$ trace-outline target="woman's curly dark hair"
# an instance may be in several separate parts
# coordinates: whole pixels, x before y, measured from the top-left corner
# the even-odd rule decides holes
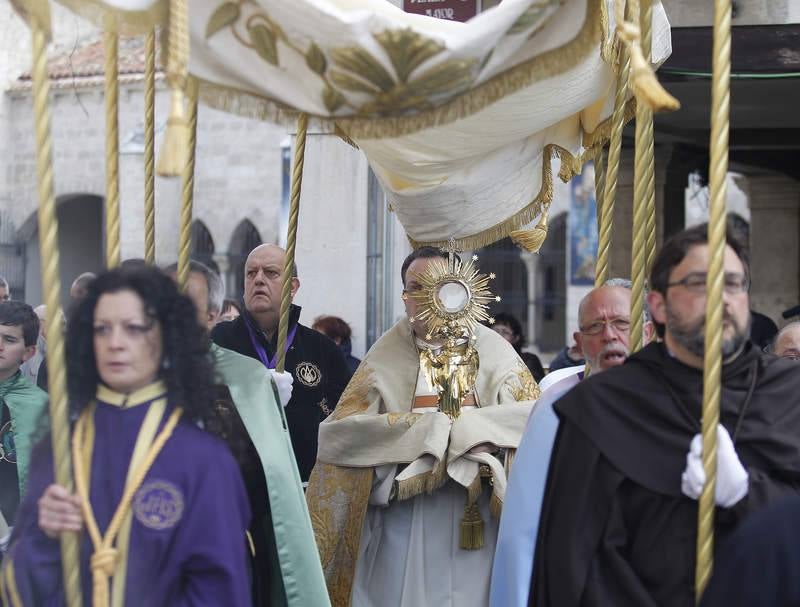
[[[70,404],[74,412],[78,412],[87,406],[95,397],[97,386],[101,381],[97,368],[93,342],[94,330],[94,314],[98,301],[103,294],[132,291],[142,300],[146,317],[160,324],[162,339],[162,362],[159,366],[159,377],[166,383],[169,403],[184,408],[186,418],[195,421],[207,420],[214,417],[214,371],[208,335],[198,323],[194,306],[189,298],[179,293],[175,283],[158,269],[152,267],[117,268],[101,274],[90,283],[86,297],[73,310],[67,326],[66,343],[67,379]]]

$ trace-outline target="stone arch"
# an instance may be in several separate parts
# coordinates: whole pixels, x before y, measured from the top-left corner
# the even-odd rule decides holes
[[[241,298],[244,282],[244,265],[249,252],[263,242],[259,231],[249,219],[244,219],[238,225],[232,235],[228,254],[229,266],[226,278],[227,285],[227,292],[237,298]]]
[[[104,268],[104,255],[103,198],[93,194],[76,193],[59,196],[56,201],[57,207],[59,260],[62,305],[66,307],[69,302],[69,291],[72,281],[80,274],[88,271],[97,273]],[[24,298],[28,304],[37,305],[42,302],[42,285],[40,244],[37,221],[37,214],[35,210],[17,232],[17,242],[25,249],[25,265]]]
[[[210,232],[202,220],[196,219],[191,223],[191,234],[190,257],[204,264],[219,273],[219,268],[214,258],[216,250],[214,241]]]

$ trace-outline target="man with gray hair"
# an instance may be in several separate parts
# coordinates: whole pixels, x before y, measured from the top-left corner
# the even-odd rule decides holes
[[[219,274],[201,262],[194,260],[189,260],[189,273],[186,286],[186,293],[193,301],[197,310],[198,322],[210,331],[218,321],[225,295],[225,287]],[[177,262],[165,268],[165,272],[177,280]]]
[[[276,604],[323,605],[326,591],[285,418],[278,400],[288,401],[291,396],[291,381],[282,385],[272,381],[274,374],[252,359],[211,342],[211,349],[219,382],[215,389],[215,408],[225,427],[218,429],[218,433],[229,437],[229,442],[236,447],[238,459],[247,490],[252,514],[251,526],[248,530],[251,542],[252,605],[259,607]],[[191,259],[185,292],[195,305],[198,322],[210,331],[218,321],[225,295],[223,280],[213,269]],[[307,574],[304,587],[296,591],[291,602],[287,602],[285,578],[289,578],[296,566]],[[166,273],[177,281],[177,263],[164,268]],[[292,380],[285,372],[282,376]]]
[[[771,345],[770,351],[778,357],[793,360],[800,360],[800,321],[795,321],[788,324],[779,331]]]
[[[490,603],[492,607],[523,607],[528,605],[531,574],[541,505],[550,457],[558,426],[558,420],[553,409],[554,403],[584,378],[584,366],[562,368],[545,376],[540,385],[543,393],[530,417],[511,470],[500,525],[493,569]],[[623,364],[630,354],[631,298],[631,281],[621,278],[611,278],[603,286],[592,289],[580,302],[578,315],[579,329],[572,335],[592,374],[598,374],[612,367]],[[645,302],[644,309],[644,344],[649,343],[655,331]]]

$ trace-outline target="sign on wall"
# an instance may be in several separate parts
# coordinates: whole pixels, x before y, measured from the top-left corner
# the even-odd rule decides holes
[[[459,21],[464,22],[475,16],[478,12],[479,6],[479,0],[404,0],[403,4],[405,12],[424,15],[436,18]]]

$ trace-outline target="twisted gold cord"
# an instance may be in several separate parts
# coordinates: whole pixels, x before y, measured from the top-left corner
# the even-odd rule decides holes
[[[710,211],[708,234],[710,261],[707,276],[707,291],[702,415],[703,464],[707,480],[699,500],[695,589],[698,603],[711,575],[713,563],[716,468],[716,429],[718,424],[721,385],[724,258],[726,239],[725,209],[728,155],[730,83],[731,11],[731,0],[715,0],[715,16],[713,33],[713,66],[710,153]]]
[[[646,251],[645,276],[648,277],[655,257],[657,243],[656,232],[655,177],[654,141],[653,128],[653,110],[648,106],[643,107],[640,117],[637,105],[637,124],[643,121],[644,134],[643,149],[644,161],[644,168],[647,180],[645,188],[646,224]],[[651,62],[653,0],[641,0],[641,42],[646,60]]]
[[[601,216],[603,204],[603,197],[605,188],[606,174],[606,166],[607,156],[605,146],[598,149],[594,159],[595,181],[596,218],[598,229],[601,221]]]
[[[630,345],[632,353],[643,348],[643,319],[647,254],[648,186],[654,166],[649,161],[647,153],[653,149],[652,111],[643,103],[638,103],[636,111],[633,215],[631,260],[631,279],[632,283],[631,302],[631,324]],[[630,0],[630,10],[632,18],[639,18],[639,0]],[[643,0],[646,14],[650,0]]]
[[[191,244],[191,225],[193,214],[193,196],[196,147],[198,100],[197,80],[191,79],[187,83],[188,111],[188,147],[185,166],[182,175],[182,195],[181,202],[179,248],[177,273],[180,289],[185,290],[189,274],[189,267]]]
[[[106,264],[108,268],[114,268],[120,264],[120,217],[119,194],[118,103],[118,35],[114,33],[104,32],[104,38],[105,60],[104,64],[105,80],[106,138],[105,154],[106,158]]]
[[[275,370],[282,373],[285,369],[286,347],[288,328],[288,317],[291,301],[292,269],[294,265],[300,198],[301,192],[308,118],[307,114],[301,113],[298,117],[293,170],[292,175],[291,193],[285,266],[283,278],[277,349],[278,358]]]
[[[34,63],[32,73],[39,203],[38,223],[41,257],[41,270],[46,310],[46,337],[48,345],[46,356],[49,373],[49,408],[55,477],[56,482],[71,492],[73,487],[69,439],[69,424],[64,361],[64,346],[61,320],[58,230],[53,181],[51,123],[48,101],[49,95],[45,30],[35,15],[31,13],[32,46]],[[60,537],[62,569],[67,606],[72,607],[81,607],[79,535],[75,533],[62,533]]]
[[[625,45],[620,45],[620,66],[617,83],[611,135],[608,154],[608,165],[605,180],[603,198],[599,226],[599,238],[595,285],[600,286],[607,280],[613,224],[613,215],[614,209],[621,149],[622,132],[624,127],[625,107],[627,97],[630,66],[629,53]]]
[[[155,193],[154,189],[155,179],[154,165],[155,159],[154,153],[155,109],[155,30],[147,33],[145,48],[145,123],[144,130],[145,144],[144,149],[145,181],[144,190],[145,198],[144,202],[145,246],[145,253],[144,257],[147,264],[155,264]]]

